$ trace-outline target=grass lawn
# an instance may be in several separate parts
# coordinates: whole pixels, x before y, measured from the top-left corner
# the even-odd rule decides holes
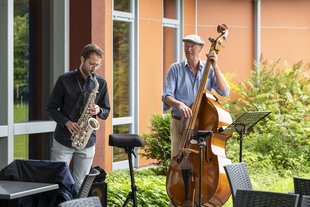
[[[268,191],[277,192],[287,193],[290,192],[294,192],[293,177],[286,176],[284,177],[273,172],[272,173],[254,174],[250,174],[251,181],[253,189],[256,190]],[[232,200],[230,196],[230,199],[225,203],[224,207],[231,207],[232,205]],[[307,174],[299,175],[301,177],[310,177],[310,173]]]
[[[151,169],[144,169],[142,170],[135,170],[135,179],[136,185],[140,187],[140,189],[137,193],[138,204],[142,206],[166,207],[169,202],[168,196],[166,194],[165,181],[166,183],[166,176],[159,175],[155,175]],[[116,207],[122,205],[126,199],[128,193],[130,189],[130,179],[128,170],[119,170],[107,174],[106,182],[108,183],[108,206]],[[293,176],[286,176],[284,177],[273,172],[267,173],[261,173],[250,174],[253,189],[258,190],[280,192],[286,193],[294,191],[293,182]],[[226,207],[232,207],[232,201],[231,196],[223,206]],[[310,178],[310,172],[306,174],[298,175],[300,177]]]

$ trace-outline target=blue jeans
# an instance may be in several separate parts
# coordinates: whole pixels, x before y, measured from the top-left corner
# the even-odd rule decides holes
[[[51,160],[60,161],[65,161],[69,166],[72,159],[73,163],[73,178],[75,179],[77,188],[80,189],[81,186],[84,179],[87,174],[89,174],[93,160],[95,152],[95,145],[91,147],[82,149],[83,150],[78,150],[74,148],[70,148],[63,145],[58,142],[54,139],[53,138],[53,143]]]

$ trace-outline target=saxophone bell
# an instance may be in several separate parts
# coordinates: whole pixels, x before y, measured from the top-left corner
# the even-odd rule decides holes
[[[88,121],[88,126],[93,130],[98,130],[100,126],[99,122],[94,118],[92,117],[93,118],[89,118]]]

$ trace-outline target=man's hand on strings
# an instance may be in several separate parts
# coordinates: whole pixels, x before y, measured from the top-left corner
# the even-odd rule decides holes
[[[192,115],[192,111],[188,106],[183,103],[181,103],[178,108],[182,115],[182,117],[187,118],[191,117]]]

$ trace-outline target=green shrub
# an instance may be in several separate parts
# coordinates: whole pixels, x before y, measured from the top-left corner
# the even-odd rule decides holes
[[[135,193],[137,193],[137,198],[138,206],[158,207],[162,206],[163,207],[168,206],[169,202],[169,199],[166,193],[166,177],[162,175],[157,175],[157,173],[154,173],[153,169],[145,169],[143,170],[135,170],[135,184],[141,189]],[[106,182],[108,183],[108,206],[114,207],[118,207],[123,205],[131,188],[130,178],[128,170],[119,170],[107,174]],[[132,206],[132,199],[128,205],[128,206]]]
[[[247,82],[241,85],[238,92],[239,98],[230,104],[230,108],[236,110],[236,114],[241,114],[245,111],[271,111],[272,113],[256,125],[251,133],[244,138],[244,157],[247,164],[262,168],[266,167],[273,168],[279,171],[305,172],[309,171],[310,161],[310,129],[309,124],[310,100],[309,67],[304,65],[300,62],[292,66],[281,67],[277,64],[269,64],[263,62],[259,70],[253,70]],[[236,140],[230,140],[230,150],[236,150]],[[235,153],[230,151],[229,154],[232,155]]]
[[[157,165],[161,165],[167,168],[170,162],[171,152],[170,129],[171,114],[169,113],[161,115],[159,114],[154,114],[151,119],[151,123],[150,132],[151,133],[143,135],[144,138],[146,143],[146,147],[144,153],[142,153],[142,155],[149,159],[154,159]]]

